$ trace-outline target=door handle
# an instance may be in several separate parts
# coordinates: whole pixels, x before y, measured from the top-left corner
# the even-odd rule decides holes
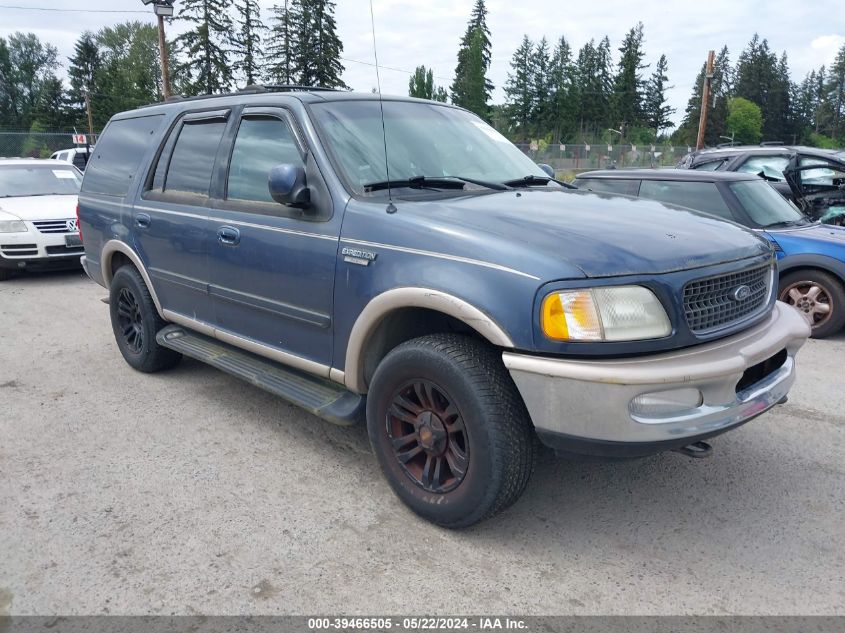
[[[229,246],[235,246],[239,244],[240,238],[240,233],[238,229],[228,226],[223,226],[218,229],[217,233],[218,241],[222,244]]]
[[[142,213],[136,214],[135,222],[137,227],[142,228],[148,228],[151,222],[151,218],[148,214]]]

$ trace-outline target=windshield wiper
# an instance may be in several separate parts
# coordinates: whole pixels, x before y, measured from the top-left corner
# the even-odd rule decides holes
[[[363,185],[366,191],[370,192],[392,188],[400,188],[404,187],[416,189],[463,189],[465,183],[469,183],[495,190],[505,190],[509,189],[508,185],[459,176],[439,176],[435,177],[419,176],[415,176],[405,179],[379,181]]]
[[[807,224],[808,222],[806,218],[802,218],[800,219],[779,221],[764,225],[762,228],[766,229],[773,228],[779,228],[793,226],[799,226]]]
[[[531,174],[520,178],[505,181],[501,184],[511,187],[527,187],[535,185],[546,185],[550,182],[553,182],[562,186],[568,189],[578,189],[575,185],[561,181],[549,176],[539,176]]]

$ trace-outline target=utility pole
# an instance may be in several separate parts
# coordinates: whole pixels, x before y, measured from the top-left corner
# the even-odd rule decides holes
[[[92,139],[94,134],[93,125],[93,121],[91,105],[90,94],[87,89],[84,94],[88,121],[89,135]]]
[[[164,15],[157,13],[158,25],[158,32],[160,53],[162,73],[163,95],[165,100],[171,97],[170,75],[169,68],[169,63],[164,26]]]
[[[704,140],[711,90],[712,79],[714,74],[715,53],[712,49],[708,55],[702,89],[702,99],[696,149],[702,149],[704,146]]]
[[[174,0],[142,0],[144,5],[152,4],[157,17],[159,46],[162,74],[162,92],[165,100],[171,96],[171,91],[169,65],[164,25],[164,17],[169,17],[173,16],[174,12],[173,4]]]

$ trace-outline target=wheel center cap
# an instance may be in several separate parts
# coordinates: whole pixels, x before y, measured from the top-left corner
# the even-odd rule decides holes
[[[418,417],[420,424],[417,431],[420,444],[425,450],[437,452],[445,447],[446,430],[441,420],[436,415],[429,411],[425,411]]]

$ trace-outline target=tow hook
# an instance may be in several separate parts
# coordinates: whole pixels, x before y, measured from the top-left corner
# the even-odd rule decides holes
[[[713,450],[711,445],[703,441],[699,441],[677,449],[676,452],[680,453],[692,458],[704,458],[708,457],[712,454]]]

